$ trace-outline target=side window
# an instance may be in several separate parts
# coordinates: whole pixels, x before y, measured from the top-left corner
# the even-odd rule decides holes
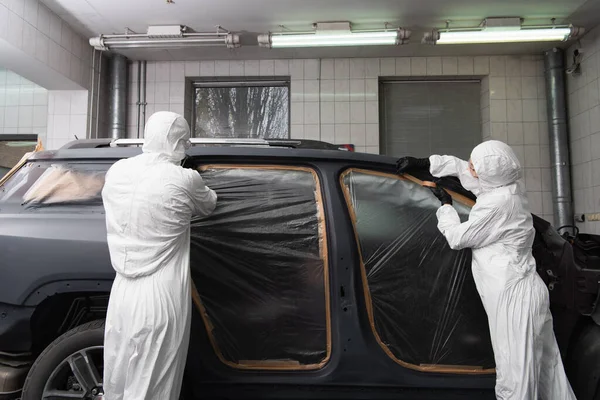
[[[476,290],[471,273],[471,250],[452,251],[437,228],[436,210],[440,203],[429,190],[398,176],[363,170],[348,170],[341,176],[341,183],[353,222],[361,257],[361,270],[369,320],[376,339],[387,355],[403,366],[422,371],[462,373],[493,373],[494,361],[486,315]],[[455,200],[455,206],[463,220],[467,220],[469,208]]]
[[[318,178],[314,171],[306,168],[245,166],[211,166],[203,169],[202,175],[206,184],[218,193],[219,198],[216,210],[210,217],[192,222],[191,255],[192,278],[195,285],[194,301],[204,320],[212,345],[220,360],[231,367],[244,369],[297,370],[317,369],[323,367],[330,357],[331,341],[327,253],[325,222]]]
[[[104,184],[105,175],[111,164],[71,163],[39,162],[29,162],[19,169],[0,189],[0,202],[18,204],[29,210],[45,207],[54,207],[70,205],[93,206],[102,206],[101,192]]]

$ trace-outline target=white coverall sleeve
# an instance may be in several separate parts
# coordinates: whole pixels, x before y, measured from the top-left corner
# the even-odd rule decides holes
[[[210,215],[216,207],[217,200],[217,196],[216,192],[206,186],[201,176],[198,172],[194,171],[191,175],[191,187],[188,194],[192,202],[193,215],[197,217],[201,217]]]
[[[468,162],[452,156],[431,155],[429,159],[431,164],[430,169],[430,173],[435,177],[442,178],[440,177],[451,176],[458,177],[463,187],[471,192],[475,195],[478,196],[481,190],[480,187],[479,180],[470,174]]]
[[[451,249],[455,250],[459,250],[467,248],[482,248],[495,242],[499,239],[493,228],[493,221],[498,221],[498,209],[492,206],[475,207],[470,213],[468,221],[461,223],[459,216],[455,208],[450,205],[445,205],[437,210],[438,228],[447,240]]]

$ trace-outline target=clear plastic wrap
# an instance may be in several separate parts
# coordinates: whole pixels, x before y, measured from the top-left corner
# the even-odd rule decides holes
[[[212,344],[221,361],[233,367],[251,369],[316,369],[322,367],[329,358],[331,345],[327,260],[324,220],[318,178],[309,168],[230,167],[206,167],[202,173],[205,183],[219,194],[217,208],[211,217],[192,221],[191,256],[192,277],[197,290],[194,294],[194,301],[203,317]]]
[[[415,179],[407,180],[397,176],[362,170],[349,170],[340,177],[353,221],[361,255],[361,266],[369,319],[378,342],[390,357],[404,366],[422,371],[468,373],[493,373],[494,361],[486,315],[475,287],[471,272],[471,250],[452,251],[437,228],[436,210],[440,203],[429,190],[417,184]],[[463,220],[468,217],[469,207],[456,200],[454,205]],[[469,200],[456,196],[461,200]]]
[[[105,172],[77,170],[61,165],[51,165],[23,196],[23,203],[27,205],[49,205],[63,203],[87,203],[94,202],[101,205],[101,192],[104,184]]]

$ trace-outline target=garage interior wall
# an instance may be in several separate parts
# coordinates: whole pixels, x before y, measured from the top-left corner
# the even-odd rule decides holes
[[[580,44],[573,45],[567,52],[566,66],[571,67],[573,51],[577,48],[583,53],[581,65],[581,75],[568,75],[567,82],[569,117],[570,143],[572,170],[572,179],[574,202],[574,210],[576,214],[600,213],[600,79],[600,29],[596,28],[580,40]],[[582,232],[600,234],[600,222],[587,221],[583,223],[577,223]]]
[[[185,78],[202,77],[224,77],[289,76],[291,80],[291,137],[299,139],[316,139],[338,144],[354,143],[358,151],[379,153],[379,77],[410,77],[431,78],[448,76],[478,77],[481,81],[481,105],[482,139],[501,139],[514,147],[525,168],[525,179],[533,212],[552,221],[551,180],[546,115],[545,89],[543,77],[543,60],[541,56],[420,57],[345,59],[263,60],[167,61],[147,63],[147,119],[154,111],[167,110],[185,114]],[[136,137],[136,110],[137,65],[131,64],[130,72],[128,136]]]
[[[0,67],[0,134],[36,134],[44,141],[46,136],[48,93],[46,89],[24,78],[12,71],[4,69]]]
[[[42,139],[46,148],[60,147],[67,138],[71,137],[71,116],[82,111],[76,105],[72,110],[70,102],[68,109],[59,107],[61,118],[52,118],[53,112],[52,106],[54,97],[64,95],[54,93],[68,91],[79,100],[87,97],[87,92],[90,87],[92,51],[85,38],[74,31],[61,15],[56,14],[38,0],[0,0],[0,45],[3,57],[0,63],[4,67],[15,71],[25,79],[48,91],[48,108],[46,113],[47,119],[45,126],[46,134]],[[79,138],[85,138],[87,125],[72,124]],[[29,109],[19,107],[17,119],[25,121],[29,119]],[[84,103],[85,113],[87,114],[86,102]]]

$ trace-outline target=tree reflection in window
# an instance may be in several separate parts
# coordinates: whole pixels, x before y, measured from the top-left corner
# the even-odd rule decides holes
[[[245,86],[243,87],[202,87],[196,88],[195,99],[196,115],[195,113],[194,136],[204,138],[275,138],[284,139],[289,138],[289,88],[285,86]]]

